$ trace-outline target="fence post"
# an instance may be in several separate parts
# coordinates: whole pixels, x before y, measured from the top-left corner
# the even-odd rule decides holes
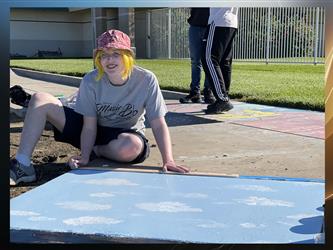
[[[315,36],[314,57],[314,65],[318,64],[317,63],[317,58],[318,46],[318,42],[319,36],[318,38],[319,32],[319,7],[317,7],[316,10],[316,27]]]
[[[271,9],[272,8],[268,7],[268,12],[267,17],[268,15],[267,24],[267,33],[266,50],[266,63],[267,65],[269,60],[270,46],[270,33],[271,19],[270,17]]]
[[[146,45],[147,51],[146,49],[146,54],[147,58],[151,59],[151,11],[149,10],[148,9],[146,17],[147,19],[147,32]]]
[[[171,59],[171,8],[169,8],[168,11],[168,59]]]
[[[91,9],[91,22],[92,38],[92,48],[94,49],[96,46],[96,12],[95,8],[91,8],[90,11]],[[95,69],[95,62],[93,62],[94,65],[93,65]]]

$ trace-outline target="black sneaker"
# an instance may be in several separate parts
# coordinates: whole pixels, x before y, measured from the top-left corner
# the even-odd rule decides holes
[[[36,181],[36,175],[34,167],[32,165],[28,166],[25,166],[20,163],[14,158],[12,159],[10,159],[10,185],[13,186],[17,185],[21,182],[25,182],[25,183],[29,182],[33,182]]]
[[[204,89],[204,102],[207,104],[213,104],[216,100],[211,90],[212,89]]]
[[[217,100],[219,101],[215,101],[214,103],[207,105],[207,109],[215,109],[216,107],[215,106],[217,105],[216,102],[223,103],[225,102],[221,101]],[[228,101],[232,107],[231,110],[233,107],[233,105],[229,102],[231,101]]]
[[[210,105],[208,105],[206,110],[205,111],[206,114],[219,114],[224,112],[227,111],[231,110],[233,107],[233,106],[230,101],[223,101],[225,102],[220,101],[216,101],[216,102]]]
[[[196,93],[191,91],[188,95],[184,97],[179,99],[179,102],[182,103],[191,103],[189,102],[195,103],[199,103],[201,102],[201,98],[200,93]]]

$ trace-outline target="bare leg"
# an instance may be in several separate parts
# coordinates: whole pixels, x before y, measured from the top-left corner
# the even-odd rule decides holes
[[[63,131],[65,123],[65,114],[63,110],[62,103],[55,97],[47,93],[37,93],[32,96],[29,105],[25,118],[20,144],[17,153],[27,155],[25,156],[31,157],[33,151],[44,129],[46,121],[48,121],[56,127],[59,131]]]
[[[94,151],[98,156],[102,156],[111,160],[122,162],[130,162],[136,158],[143,150],[144,146],[142,139],[137,135],[130,133],[121,133],[116,140],[112,140],[106,145],[99,145],[94,147]]]

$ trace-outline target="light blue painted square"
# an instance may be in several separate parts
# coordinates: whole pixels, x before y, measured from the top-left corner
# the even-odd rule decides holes
[[[11,199],[10,208],[10,228],[17,230],[38,230],[52,232],[71,232],[81,234],[100,234],[109,237],[123,237],[203,243],[311,243],[315,234],[320,232],[323,220],[324,183],[316,182],[265,180],[202,176],[123,172],[79,169],[67,173],[49,182],[15,198]]]

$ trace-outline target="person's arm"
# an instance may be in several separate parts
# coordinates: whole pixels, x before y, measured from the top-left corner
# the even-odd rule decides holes
[[[97,131],[97,118],[95,117],[90,117],[84,116],[83,121],[83,125],[81,133],[81,155],[79,156],[74,156],[70,158],[69,163],[70,167],[73,168],[77,168],[82,165],[86,165],[89,161],[90,155],[92,151],[95,142]]]
[[[174,161],[172,151],[172,147],[171,140],[168,127],[165,121],[164,117],[160,117],[150,121],[150,124],[156,141],[159,149],[160,150],[163,162],[163,171],[172,171],[185,173],[189,172],[189,169],[183,166],[179,165],[177,165]]]

